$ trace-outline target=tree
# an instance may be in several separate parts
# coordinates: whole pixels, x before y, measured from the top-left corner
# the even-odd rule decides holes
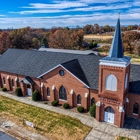
[[[128,32],[127,32],[124,34],[122,39],[123,41],[124,50],[127,51],[129,51],[129,53],[133,53],[134,48],[135,44],[134,42],[138,40],[140,37],[140,33],[135,31],[130,31]]]
[[[32,47],[36,49],[38,49],[40,47],[39,40],[37,38],[33,38],[32,41]]]
[[[89,111],[91,116],[95,118],[96,116],[96,104],[94,103],[90,108],[90,110]]]
[[[87,24],[86,27],[85,25],[83,29],[85,34],[91,34],[93,32],[91,31],[92,25]]]
[[[110,26],[109,25],[105,25],[104,28],[105,32],[110,32],[111,30]]]
[[[48,48],[48,42],[46,38],[47,37],[43,37],[41,40],[41,45],[45,46],[45,48]]]
[[[11,43],[9,35],[9,32],[5,31],[1,32],[0,33],[0,53],[2,53],[7,50],[7,49],[11,47]]]

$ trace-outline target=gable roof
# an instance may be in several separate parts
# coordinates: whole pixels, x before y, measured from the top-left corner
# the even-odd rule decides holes
[[[26,77],[20,80],[19,82],[20,82],[31,85],[35,84],[35,83],[30,77],[26,76]]]
[[[51,52],[43,51],[29,50],[13,49],[9,49],[1,56],[0,61],[0,70],[12,73],[23,75],[31,77],[35,77],[37,78],[41,75],[47,71],[48,71],[60,64],[68,70],[78,78],[85,83],[91,88],[94,89],[98,89],[98,77],[99,59],[101,59],[101,56],[91,55],[73,54],[65,53]],[[78,72],[79,70],[79,74]]]
[[[99,56],[93,55],[88,55],[68,54],[64,53],[40,51],[30,50],[12,49],[8,49],[0,58],[0,71],[4,71],[8,72],[27,76],[31,77],[35,77],[38,78],[39,76],[52,69],[59,65],[59,64],[65,68],[69,71],[79,79],[86,84],[92,89],[94,89],[98,90],[98,80],[99,64],[99,60],[103,57]],[[140,65],[131,64],[130,78],[129,89],[130,92],[140,94]]]

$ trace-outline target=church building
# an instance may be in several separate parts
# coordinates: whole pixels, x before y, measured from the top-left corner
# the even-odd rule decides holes
[[[119,127],[123,127],[125,116],[129,116],[135,118],[140,119],[140,65],[131,64],[131,58],[124,55],[121,34],[120,19],[118,19],[117,24],[109,54],[108,56],[104,57],[93,54],[80,54],[63,52],[31,50],[12,49],[8,49],[5,53],[0,56],[0,87],[6,87],[10,91],[15,91],[17,87],[21,87],[24,96],[31,96],[34,90],[38,90],[41,95],[41,99],[45,101],[50,101],[50,102],[55,100],[59,101],[59,104],[63,104],[67,102],[72,107],[83,106],[85,110],[89,110],[91,105],[96,104],[96,120],[113,124]]]

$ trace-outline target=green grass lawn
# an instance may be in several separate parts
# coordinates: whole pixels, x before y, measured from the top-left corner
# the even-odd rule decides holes
[[[92,129],[89,127],[84,125],[78,120],[74,118],[69,117],[64,115],[59,114],[49,111],[35,107],[30,105],[24,104],[2,96],[0,96],[0,116],[2,116],[13,121],[18,124],[23,126],[27,127],[21,120],[21,118],[24,118],[26,120],[34,123],[36,127],[36,129],[33,129],[31,130],[42,134],[47,136],[47,137],[52,139],[55,140],[79,140],[83,140],[89,132]]]
[[[131,58],[131,62],[133,63],[140,64],[140,56],[138,55],[126,53],[123,54],[126,56],[132,57]],[[108,54],[108,52],[103,51],[103,49],[102,48],[98,48],[98,52],[102,55],[107,56]]]
[[[128,138],[120,136],[114,140],[133,140],[130,138]]]

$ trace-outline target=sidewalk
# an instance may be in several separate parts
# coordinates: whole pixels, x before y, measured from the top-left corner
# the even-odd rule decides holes
[[[36,133],[29,130],[24,127],[21,127],[16,124],[13,122],[4,118],[0,117],[0,131],[5,133],[12,137],[17,139],[20,140],[50,140],[45,137],[41,135]],[[2,124],[5,123],[6,125],[6,127],[3,127]],[[14,140],[10,138],[9,138],[6,140]]]
[[[109,124],[108,124],[104,122],[98,122],[93,118],[89,116],[84,115],[79,113],[77,113],[67,110],[56,107],[51,106],[44,104],[40,104],[42,103],[35,102],[26,97],[19,97],[12,95],[9,94],[4,92],[0,92],[0,95],[10,98],[14,100],[20,101],[20,102],[35,106],[41,108],[58,113],[72,117],[76,118],[82,122],[84,124],[93,128],[90,133],[89,133],[85,139],[86,140],[114,140],[116,136],[120,136],[118,135],[125,136],[131,138],[133,138],[133,140],[140,140],[140,130],[129,129],[121,128],[117,128],[116,126]]]

